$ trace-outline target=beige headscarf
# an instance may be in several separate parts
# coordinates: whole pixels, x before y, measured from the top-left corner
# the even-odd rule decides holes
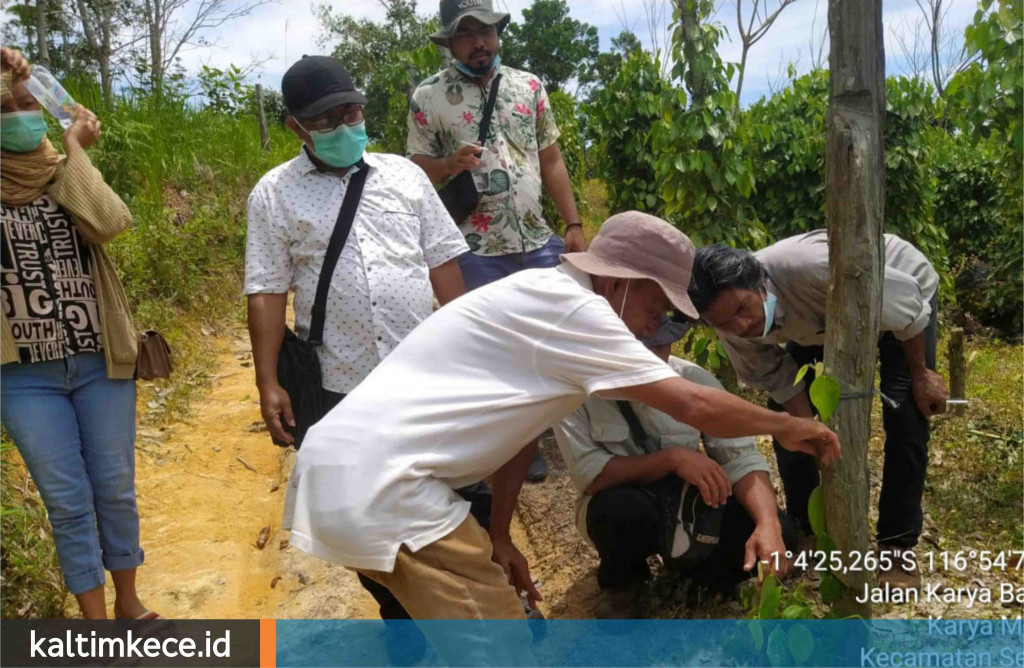
[[[55,176],[58,167],[65,157],[58,152],[45,136],[40,145],[34,150],[24,153],[0,151],[0,201],[8,204],[21,205],[32,202],[42,195]],[[0,96],[10,94],[12,89],[10,72],[4,72],[0,77]]]

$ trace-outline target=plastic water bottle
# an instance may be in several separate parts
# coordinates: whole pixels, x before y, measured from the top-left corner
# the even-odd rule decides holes
[[[44,66],[32,66],[32,73],[25,83],[28,90],[47,111],[54,116],[65,129],[71,126],[73,122],[72,114],[76,105],[75,101],[67,92],[61,84]]]

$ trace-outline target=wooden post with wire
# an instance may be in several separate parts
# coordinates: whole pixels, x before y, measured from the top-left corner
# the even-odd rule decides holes
[[[843,379],[855,390],[868,397],[874,385],[881,306],[884,253],[882,227],[884,216],[884,158],[883,123],[885,108],[885,67],[881,0],[859,0],[855,2],[829,2],[828,11],[831,42],[829,77],[829,106],[826,124],[825,161],[830,277],[827,299],[824,364],[826,374]],[[846,563],[852,563],[855,554],[867,554],[870,547],[867,458],[871,421],[871,401],[863,399],[840,402],[828,422],[842,443],[843,457],[821,471],[827,530]],[[873,575],[867,570],[833,572],[843,585],[843,593],[834,605],[839,616],[857,615],[866,618],[871,616],[871,602],[858,602],[855,596],[869,584]]]
[[[261,142],[261,146],[264,151],[269,151],[271,146],[264,105],[263,88],[261,84],[256,84],[255,89],[257,105],[257,110],[260,132]]]

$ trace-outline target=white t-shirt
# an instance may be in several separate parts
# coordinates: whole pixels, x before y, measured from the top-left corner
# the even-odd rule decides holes
[[[565,264],[557,268],[522,271],[471,292],[445,306],[414,330],[359,386],[307,433],[289,483],[284,526],[291,529],[291,544],[318,557],[346,566],[390,572],[402,544],[415,551],[449,534],[465,519],[470,506],[452,490],[484,479],[510,460],[526,443],[576,409],[592,394],[677,377],[674,371],[643,346],[602,297],[593,292],[589,276]]]

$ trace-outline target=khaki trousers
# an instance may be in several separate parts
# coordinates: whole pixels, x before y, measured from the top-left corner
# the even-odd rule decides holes
[[[413,553],[405,545],[400,548],[392,573],[359,568],[360,573],[388,588],[414,619],[459,619],[464,620],[503,619],[524,620],[525,616],[523,606],[501,567],[491,560],[492,547],[488,534],[470,514],[453,532]]]

